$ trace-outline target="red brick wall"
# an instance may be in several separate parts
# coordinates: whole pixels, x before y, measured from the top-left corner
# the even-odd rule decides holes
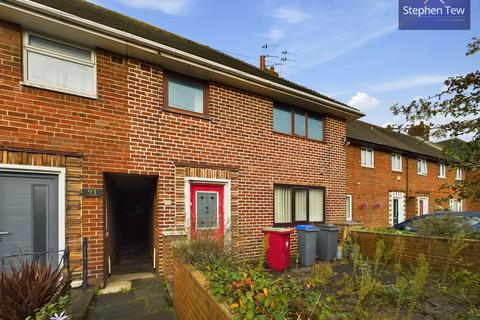
[[[407,265],[414,264],[419,254],[424,254],[431,268],[440,271],[444,271],[446,266],[459,267],[478,272],[480,271],[480,265],[478,262],[480,259],[480,241],[476,240],[463,240],[415,235],[389,234],[357,230],[358,231],[352,231],[351,236],[360,248],[360,252],[363,256],[371,258],[375,257],[375,250],[379,241],[383,239],[385,246],[385,250],[395,262]]]
[[[417,170],[417,158],[402,157],[402,172],[396,172],[391,170],[391,153],[374,149],[374,168],[361,167],[360,146],[351,144],[347,148],[347,194],[352,194],[352,211],[354,220],[360,222],[365,226],[389,226],[389,191],[405,192],[406,198],[406,218],[413,217],[417,212],[417,196],[429,196],[429,212],[433,212],[438,205],[435,200],[449,197],[451,191],[447,189],[441,189],[442,185],[454,182],[455,171],[447,168],[446,179],[438,178],[438,162],[427,161],[428,172],[426,176],[418,175]],[[474,204],[470,201],[464,199],[463,210],[471,210],[478,208],[478,204]],[[448,207],[448,203],[439,204],[444,208]]]
[[[176,314],[179,320],[229,320],[233,318],[225,305],[218,303],[213,295],[208,292],[208,281],[200,271],[196,270],[191,266],[182,264],[178,258],[175,258],[173,262],[173,303]]]
[[[97,49],[97,79],[98,99],[90,99],[21,86],[21,27],[12,24],[0,22],[0,144],[7,146],[83,153],[82,168],[82,187],[103,188],[103,172],[158,175],[157,195],[156,224],[155,244],[158,256],[156,260],[161,265],[162,258],[161,231],[175,230],[176,221],[185,214],[178,211],[175,201],[175,169],[177,163],[189,163],[190,168],[198,164],[216,167],[231,167],[238,171],[238,229],[244,256],[258,251],[262,227],[271,225],[273,221],[273,184],[277,183],[326,186],[326,209],[327,221],[342,220],[344,216],[346,183],[344,142],[346,133],[345,121],[329,117],[325,118],[325,143],[272,133],[273,100],[212,82],[209,87],[209,120],[163,111],[163,72],[161,66],[152,66],[130,58],[124,58],[123,64],[111,62],[111,53]],[[89,268],[92,279],[102,281],[105,269],[104,198],[84,198],[82,205],[82,235],[90,239]],[[163,205],[164,198],[173,200],[171,205]]]

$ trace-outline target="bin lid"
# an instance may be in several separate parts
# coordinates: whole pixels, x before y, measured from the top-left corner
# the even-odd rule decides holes
[[[316,226],[310,225],[297,225],[296,228],[296,230],[301,231],[318,231],[318,228]]]
[[[332,224],[323,224],[318,226],[318,229],[324,231],[339,231],[339,226]]]
[[[289,228],[273,227],[266,227],[268,228],[263,228],[262,231],[264,233],[274,233],[285,234],[289,234],[293,233],[293,230]]]

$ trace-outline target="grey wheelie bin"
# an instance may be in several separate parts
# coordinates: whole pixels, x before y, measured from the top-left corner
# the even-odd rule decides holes
[[[317,227],[310,225],[297,225],[296,229],[298,237],[299,255],[299,261],[302,266],[310,266],[314,264],[316,259],[316,237],[318,229]]]
[[[319,259],[325,261],[329,261],[333,260],[336,256],[337,252],[338,239],[339,227],[335,225],[331,224],[318,225],[318,231],[316,239],[316,245],[317,255]]]

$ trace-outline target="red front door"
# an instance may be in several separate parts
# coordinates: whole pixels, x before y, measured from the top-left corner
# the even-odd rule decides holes
[[[191,198],[191,233],[193,238],[200,234],[211,235],[221,238],[224,234],[224,185],[202,184],[192,184],[190,196]]]

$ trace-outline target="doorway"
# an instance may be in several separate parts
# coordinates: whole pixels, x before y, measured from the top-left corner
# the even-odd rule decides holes
[[[417,214],[418,216],[422,216],[429,213],[429,198],[424,196],[421,196],[417,197]]]
[[[389,212],[390,218],[390,226],[394,226],[404,221],[405,221],[406,217],[405,212],[405,194],[402,192],[390,192],[390,214]]]
[[[105,203],[108,270],[113,274],[124,274],[144,272],[149,272],[153,270],[154,217],[157,177],[128,174],[105,174],[105,188],[106,192]]]
[[[191,234],[193,239],[199,236],[213,236],[217,238],[222,239],[224,235],[224,185],[204,184],[192,184],[190,193],[191,197],[190,205],[191,203]]]

